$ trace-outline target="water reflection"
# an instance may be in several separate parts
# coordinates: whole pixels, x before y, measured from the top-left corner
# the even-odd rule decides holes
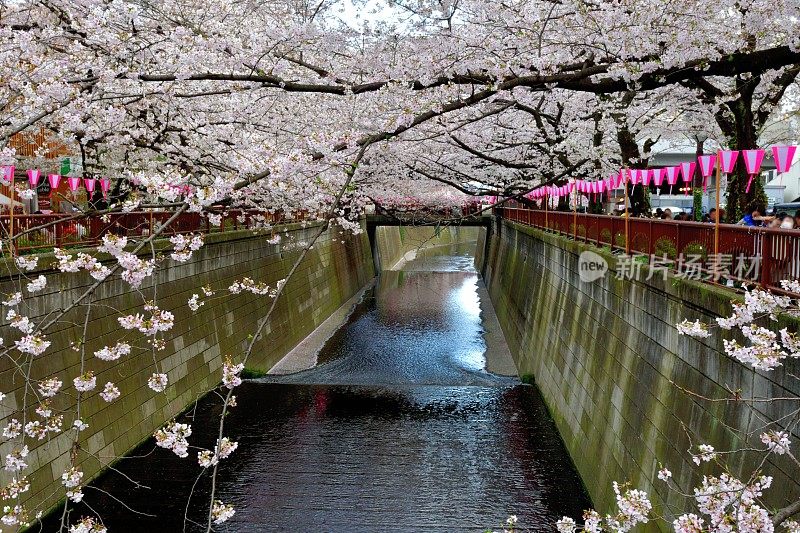
[[[471,257],[456,249],[454,255],[423,254],[404,271],[383,273],[375,289],[321,351],[319,367],[302,373],[246,383],[237,390],[238,404],[226,422],[227,434],[241,445],[220,471],[218,498],[237,507],[235,516],[216,530],[236,532],[276,531],[315,532],[421,531],[480,530],[498,526],[510,514],[518,514],[521,523],[532,530],[551,531],[555,520],[565,514],[578,518],[589,503],[537,391],[532,387],[486,372],[476,274],[471,267]],[[87,489],[86,504],[101,511],[111,531],[183,532],[185,512],[192,521],[202,521],[209,490],[208,476],[196,477],[200,469],[192,458],[181,460],[147,442],[133,455],[150,454],[146,459],[124,460],[117,466],[122,473],[149,488],[138,487],[115,471],[97,481],[97,490]],[[186,417],[193,425],[192,445],[213,447],[220,401],[209,395]],[[134,514],[116,501],[115,497],[139,511],[160,516],[157,520]],[[202,530],[190,522],[185,531]],[[91,512],[82,504],[78,514]]]
[[[427,385],[480,385],[489,386],[508,385],[512,380],[485,372],[485,344],[482,333],[476,274],[467,272],[388,271],[383,273],[375,288],[367,294],[344,328],[339,329],[318,354],[319,367],[301,373],[275,377],[268,380],[284,383],[298,383],[394,385],[400,384]]]

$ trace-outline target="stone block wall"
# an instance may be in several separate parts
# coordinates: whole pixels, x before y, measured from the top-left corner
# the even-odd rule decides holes
[[[310,241],[319,226],[292,224],[281,228],[283,239],[279,245],[268,244],[266,235],[243,231],[207,235],[205,244],[186,264],[168,260],[137,294],[117,276],[105,280],[87,306],[75,308],[47,332],[52,347],[32,363],[31,377],[36,380],[57,376],[65,383],[66,394],[58,394],[55,410],[66,410],[65,428],[71,426],[76,394],[71,380],[81,372],[81,355],[69,345],[78,342],[87,311],[89,315],[85,369],[95,371],[98,387],[82,401],[81,416],[90,427],[81,434],[79,460],[86,480],[98,474],[103,467],[123,455],[221,381],[222,358],[227,355],[240,362],[248,341],[272,302],[269,297],[249,294],[231,295],[227,287],[246,276],[272,285],[284,278],[300,253],[298,243]],[[354,236],[332,227],[322,236],[290,280],[247,366],[266,371],[374,276],[371,253],[365,232]],[[63,493],[60,477],[69,464],[69,450],[75,432],[69,431],[39,443],[28,440],[31,489],[25,496],[29,507],[47,508],[55,504]],[[38,324],[50,313],[67,305],[94,282],[87,273],[63,274],[49,269],[53,255],[40,257],[38,270],[28,274],[32,278],[44,273],[49,281],[45,290],[24,302],[21,311]],[[119,315],[142,311],[142,299],[152,300],[175,315],[174,328],[165,334],[166,348],[154,353],[148,349],[142,334],[122,331],[116,320]],[[13,352],[0,360],[0,391],[8,395],[0,406],[0,427],[4,427],[27,393],[28,404],[35,408],[32,390],[25,390],[19,355]],[[135,348],[132,354],[115,361],[102,361],[91,354],[124,338]],[[187,307],[187,300],[207,284],[216,292],[195,314]],[[170,384],[164,393],[156,393],[147,387],[147,378],[155,371],[167,373]],[[122,397],[108,404],[97,395],[109,380],[121,389]],[[0,278],[0,292],[9,293],[19,290],[19,283],[7,276]],[[20,336],[3,321],[2,335],[7,345]],[[9,453],[12,443],[0,443],[0,454]],[[3,471],[0,481],[4,486],[9,477]]]
[[[719,328],[708,339],[698,340],[678,335],[674,325],[685,318],[711,322],[718,316],[729,315],[733,292],[692,281],[671,278],[646,280],[646,267],[640,280],[616,279],[616,257],[595,248],[611,266],[605,278],[588,284],[579,281],[578,256],[590,246],[513,223],[503,222],[493,230],[485,276],[491,298],[521,376],[531,377],[539,388],[597,509],[604,513],[616,510],[612,481],[630,481],[632,486],[648,491],[657,512],[672,518],[674,511],[685,512],[688,504],[675,492],[669,492],[656,476],[661,463],[670,469],[683,492],[688,493],[701,482],[702,474],[719,475],[722,469],[710,462],[696,468],[687,452],[691,444],[711,443],[718,451],[762,446],[758,439],[763,419],[791,421],[796,402],[759,403],[752,410],[740,403],[716,402],[704,399],[730,398],[729,390],[740,390],[742,397],[797,397],[800,392],[800,365],[795,361],[771,373],[756,372],[725,355]],[[773,487],[765,494],[768,505],[781,506],[800,497],[800,472],[787,456],[771,456],[763,471],[774,477]],[[727,463],[735,476],[748,476],[756,467],[756,456],[743,452]],[[798,320],[783,318],[775,327],[798,331]],[[650,529],[669,529],[664,522],[648,524]],[[800,436],[795,423],[794,442]]]

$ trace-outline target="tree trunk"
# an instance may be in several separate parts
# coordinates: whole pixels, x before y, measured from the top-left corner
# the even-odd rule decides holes
[[[627,127],[621,127],[618,132],[617,139],[620,146],[623,165],[627,168],[639,168],[643,163],[638,145],[635,138]],[[642,185],[632,185],[628,184],[628,208],[634,218],[650,211],[650,205],[649,196]]]
[[[742,154],[740,152],[734,172],[728,177],[728,185],[726,195],[726,220],[730,223],[737,223],[744,215],[756,207],[764,214],[767,204],[767,200],[762,183],[758,176],[754,177],[749,192],[746,192],[747,184],[750,177],[747,173]],[[752,107],[752,92],[746,90],[735,100],[727,104],[734,118],[734,137],[728,141],[732,149],[739,151],[758,148],[757,142],[758,138]]]

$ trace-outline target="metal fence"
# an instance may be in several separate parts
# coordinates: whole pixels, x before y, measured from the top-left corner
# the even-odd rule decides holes
[[[690,268],[701,274],[701,278],[707,281],[726,283],[730,280],[755,283],[767,288],[780,290],[780,280],[800,280],[800,230],[771,229],[727,224],[720,224],[715,248],[715,225],[709,223],[631,218],[628,223],[626,240],[626,221],[624,217],[538,210],[521,207],[501,207],[495,211],[504,218],[571,237],[576,240],[631,253],[647,255],[650,261],[657,261],[685,274]]]
[[[49,251],[56,247],[91,246],[99,244],[105,234],[110,233],[132,237],[146,237],[156,231],[173,216],[175,212],[163,211],[144,211],[140,212],[116,213],[101,216],[77,216],[62,214],[13,215],[0,215],[0,234],[4,239],[14,235],[13,244],[16,253],[25,253]],[[215,213],[221,217],[220,226],[213,226],[208,218],[196,213],[182,213],[161,232],[165,236],[198,232],[205,233],[252,228],[256,225],[283,223],[307,219],[306,213],[298,213],[289,218],[282,212],[243,211],[233,210]]]

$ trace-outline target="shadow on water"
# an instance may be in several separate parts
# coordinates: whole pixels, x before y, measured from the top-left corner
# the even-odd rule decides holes
[[[527,530],[552,531],[554,521],[566,514],[577,518],[590,503],[537,390],[515,379],[486,373],[477,275],[472,267],[472,250],[459,247],[421,254],[401,271],[383,271],[377,284],[320,351],[318,366],[308,371],[247,382],[237,389],[238,405],[226,420],[226,434],[240,443],[236,452],[222,464],[217,496],[237,509],[233,519],[214,530],[237,532],[276,531],[481,531],[498,527],[509,514],[516,514]],[[183,532],[185,505],[193,489],[187,516],[202,521],[209,492],[209,476],[201,475],[193,454],[183,460],[162,449],[154,449],[151,439],[131,454],[148,456],[144,459],[125,459],[86,491],[86,503],[101,513],[110,531]],[[213,448],[220,411],[220,400],[210,394],[182,418],[193,424],[192,445]],[[116,499],[139,511],[159,516],[151,520],[125,509]],[[73,515],[90,513],[82,503]],[[186,531],[202,530],[190,523]],[[127,477],[149,488],[137,487]]]

